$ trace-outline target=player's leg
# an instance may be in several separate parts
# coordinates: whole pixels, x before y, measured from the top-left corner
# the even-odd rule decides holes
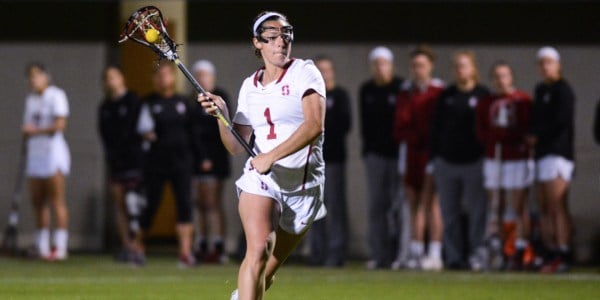
[[[40,258],[47,259],[50,255],[50,207],[46,197],[46,188],[45,179],[39,178],[30,178],[28,182],[31,197],[34,210],[37,231],[36,236],[36,250]]]
[[[515,220],[516,226],[515,253],[510,259],[509,264],[509,269],[516,270],[522,269],[523,265],[523,257],[529,245],[530,229],[530,219],[527,200],[528,200],[528,188],[515,188],[508,192],[510,203],[515,212],[516,216]]]
[[[56,253],[55,258],[59,260],[63,260],[67,258],[68,248],[68,211],[65,198],[65,177],[60,171],[47,180],[50,204],[54,212],[56,228],[54,232],[54,236],[53,241],[56,248]]]
[[[368,228],[369,256],[369,260],[367,263],[367,269],[373,269],[379,267],[384,267],[387,254],[386,240],[388,239],[389,235],[387,223],[387,215],[391,205],[391,201],[386,180],[386,160],[376,155],[370,154],[365,157],[367,175],[368,195]]]
[[[225,259],[225,247],[224,243],[225,225],[225,216],[222,199],[223,183],[220,179],[215,177],[200,183],[203,194],[203,203],[206,210],[206,216],[209,232],[212,237],[211,239],[213,248],[213,252],[210,259],[211,261],[220,262]]]
[[[129,232],[128,220],[127,211],[125,200],[125,186],[120,182],[114,181],[110,183],[110,190],[114,204],[117,221],[117,225],[119,236],[123,249],[122,253],[126,254],[131,246],[131,240]],[[122,261],[126,260],[127,256],[122,256],[122,254],[119,254],[118,260]]]
[[[326,226],[325,245],[326,249],[325,266],[338,267],[345,264],[347,252],[347,222],[346,175],[344,163],[331,163],[326,165],[326,179],[324,193],[324,199],[327,210]],[[312,226],[310,235],[315,230]],[[322,220],[316,222],[324,222]]]
[[[408,200],[410,209],[410,217],[411,237],[409,249],[409,258],[405,266],[410,269],[416,269],[420,268],[420,261],[424,251],[424,226],[425,228],[424,219],[424,208],[421,202],[420,195],[420,190],[409,184],[405,184],[406,196]]]
[[[208,255],[208,226],[207,209],[205,203],[204,190],[205,186],[201,182],[202,178],[196,178],[192,180],[192,191],[191,195],[194,206],[196,208],[195,221],[195,235],[193,247],[194,256],[195,256],[197,260],[204,260]]]
[[[546,193],[549,206],[550,216],[555,226],[555,240],[558,247],[558,252],[557,254],[559,262],[564,265],[569,255],[570,250],[569,246],[570,242],[570,218],[568,214],[567,201],[569,182],[560,177],[556,177],[555,179],[545,182],[544,186]]]
[[[277,242],[276,241],[275,247],[272,254],[267,263],[265,271],[265,280],[266,284],[265,289],[269,289],[274,280],[275,273],[279,268],[296,248],[302,240],[308,231],[308,229],[302,233],[296,234],[289,233],[280,227],[278,227],[275,234]]]
[[[442,248],[443,224],[439,202],[439,195],[436,193],[432,175],[428,174],[424,177],[423,189],[421,195],[425,208],[424,212],[429,235],[428,253],[425,260],[423,262],[423,268],[427,270],[439,270],[443,269]]]
[[[238,277],[238,299],[243,300],[249,300],[262,299],[265,289],[265,273],[267,262],[273,251],[276,241],[276,237],[274,231],[274,212],[276,211],[277,205],[275,201],[267,197],[241,192],[239,202],[239,212],[246,238],[246,255],[240,266]]]
[[[190,267],[195,265],[196,263],[195,259],[192,254],[193,227],[192,222],[192,204],[190,196],[191,188],[191,173],[185,170],[179,170],[170,174],[170,182],[171,182],[174,194],[177,213],[177,225],[176,229],[178,237],[179,249],[179,267]]]
[[[140,225],[142,230],[139,231],[133,240],[132,244],[135,253],[131,263],[137,265],[141,265],[145,264],[145,251],[143,242],[144,232],[150,229],[154,217],[161,201],[164,188],[167,179],[164,174],[156,172],[144,172],[144,186],[146,193],[146,206],[141,215],[140,220]]]
[[[469,227],[470,265],[472,270],[477,271],[483,270],[487,268],[487,263],[488,259],[485,247],[485,238],[486,216],[488,208],[488,202],[487,195],[484,188],[483,182],[482,165],[479,161],[462,167],[462,177],[464,181],[464,195],[468,208]]]

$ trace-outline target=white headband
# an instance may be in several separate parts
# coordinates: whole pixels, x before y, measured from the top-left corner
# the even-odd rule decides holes
[[[392,51],[388,48],[383,46],[380,46],[375,48],[370,52],[369,57],[369,61],[373,61],[378,58],[383,58],[389,61],[393,61],[394,56],[393,55]]]
[[[550,58],[557,61],[560,61],[560,55],[558,51],[554,48],[549,46],[547,46],[539,49],[537,53],[537,59],[540,60],[544,58]]]
[[[258,36],[259,35],[257,31],[259,27],[263,22],[269,18],[276,16],[282,19],[284,19],[286,18],[282,15],[278,13],[274,12],[267,12],[256,20],[253,26],[253,32],[254,36]]]
[[[194,63],[192,70],[195,72],[205,71],[214,75],[216,72],[216,70],[214,66],[210,61],[206,60],[198,60],[198,61]]]

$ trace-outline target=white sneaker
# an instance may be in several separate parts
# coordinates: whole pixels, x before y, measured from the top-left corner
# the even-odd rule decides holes
[[[417,257],[411,257],[406,263],[406,268],[410,270],[420,270],[421,268],[421,259]]]
[[[405,263],[403,261],[399,260],[395,260],[391,265],[391,269],[396,271],[402,269],[404,267]]]
[[[441,258],[436,258],[427,256],[422,259],[421,264],[422,269],[428,271],[441,271],[443,268],[443,262]]]
[[[238,291],[237,289],[232,292],[230,300],[238,300]]]
[[[378,265],[377,261],[375,260],[368,260],[365,264],[365,268],[368,270],[373,270],[377,269]]]

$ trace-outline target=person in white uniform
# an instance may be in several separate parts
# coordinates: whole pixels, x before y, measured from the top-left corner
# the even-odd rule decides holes
[[[272,284],[274,274],[304,236],[314,220],[323,218],[326,213],[322,198],[324,185],[324,163],[322,151],[325,110],[325,85],[322,76],[312,61],[290,58],[293,30],[286,17],[276,12],[263,12],[255,19],[253,27],[253,44],[256,55],[263,60],[264,66],[246,79],[243,83],[239,94],[237,111],[233,119],[234,127],[244,139],[249,140],[253,132],[255,136],[254,150],[259,154],[245,163],[243,174],[236,182],[239,196],[239,211],[246,237],[247,249],[246,255],[240,267],[238,278],[238,289],[232,295],[232,299],[263,299],[265,290]],[[215,104],[228,116],[228,109],[221,97],[209,93],[199,95],[198,99],[209,114],[215,114]],[[221,138],[231,154],[242,154],[244,149],[220,121],[219,126]]]
[[[69,113],[68,101],[65,93],[62,89],[50,84],[50,77],[45,67],[39,63],[31,63],[26,70],[32,92],[26,97],[24,119],[22,131],[27,141],[26,175],[29,180],[30,192],[35,213],[37,231],[36,236],[36,246],[40,258],[47,260],[63,260],[67,259],[68,223],[68,213],[65,198],[65,176],[69,174],[70,168],[70,155],[68,146],[63,135],[66,126]],[[55,229],[51,248],[50,235],[50,226],[51,210],[55,215]]]

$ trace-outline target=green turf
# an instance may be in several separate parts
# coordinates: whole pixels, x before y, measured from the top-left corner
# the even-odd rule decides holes
[[[267,294],[267,299],[375,299],[379,300],[388,299],[476,299],[480,300],[493,299],[576,299],[600,299],[600,274],[594,271],[576,272],[558,275],[518,274],[475,274],[464,272],[423,273],[417,272],[364,271],[360,265],[356,264],[339,270],[307,268],[295,265],[286,266],[281,270],[273,287]],[[137,269],[113,263],[108,256],[85,256],[73,256],[65,263],[48,263],[0,258],[0,299],[204,299],[229,299],[229,294],[235,287],[237,266],[233,264],[225,266],[203,266],[190,270],[180,270],[176,268],[175,259],[168,257],[151,257],[146,267]]]

